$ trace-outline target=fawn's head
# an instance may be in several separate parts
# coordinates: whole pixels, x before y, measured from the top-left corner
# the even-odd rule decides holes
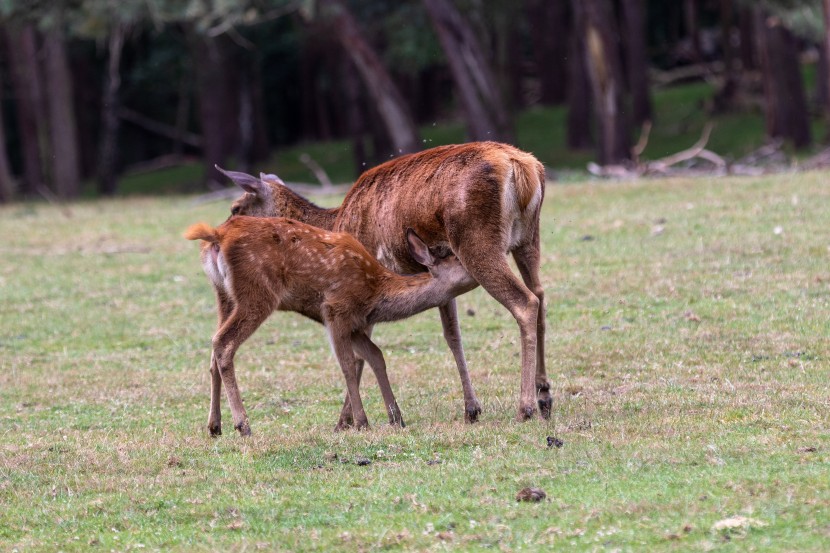
[[[424,242],[419,237],[414,230],[410,228],[406,232],[408,247],[411,255],[417,262],[426,267],[433,278],[450,283],[454,286],[474,286],[475,282],[464,267],[458,257],[450,251],[446,256],[440,257],[432,253]]]

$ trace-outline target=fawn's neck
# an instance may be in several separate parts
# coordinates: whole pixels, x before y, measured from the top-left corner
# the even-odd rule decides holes
[[[379,288],[380,296],[368,318],[370,324],[400,320],[445,303],[451,298],[455,296],[454,290],[459,288],[459,284],[443,279],[435,279],[428,273],[421,273],[409,276],[402,276],[390,272],[386,277]]]

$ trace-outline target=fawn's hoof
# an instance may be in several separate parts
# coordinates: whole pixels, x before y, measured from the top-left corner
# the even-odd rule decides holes
[[[477,400],[473,404],[465,406],[465,423],[472,424],[477,422],[479,417],[483,410]]]
[[[209,433],[211,437],[217,437],[221,435],[222,435],[221,424],[209,424],[208,427]]]
[[[538,401],[539,410],[542,418],[548,420],[546,419],[550,419],[552,411],[553,401],[551,397],[544,398],[539,398]]]
[[[520,407],[517,416],[517,421],[522,422],[529,420],[533,418],[536,410],[534,406],[527,406],[523,407]]]
[[[246,437],[251,435],[251,430],[249,424],[247,420],[245,420],[234,427],[239,432],[241,436]]]

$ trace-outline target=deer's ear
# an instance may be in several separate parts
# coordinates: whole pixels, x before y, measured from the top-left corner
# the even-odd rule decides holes
[[[412,228],[407,228],[406,235],[409,251],[413,258],[419,263],[427,267],[431,267],[435,265],[435,260],[425,243],[420,238]]]
[[[246,173],[233,171],[227,171],[215,164],[216,169],[224,174],[238,186],[247,192],[260,196],[266,196],[269,192],[268,187],[259,179]]]
[[[260,180],[283,186],[285,186],[284,181],[275,174],[270,174],[260,173]]]

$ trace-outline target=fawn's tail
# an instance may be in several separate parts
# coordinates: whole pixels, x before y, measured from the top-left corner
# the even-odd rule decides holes
[[[215,229],[205,223],[198,223],[189,227],[184,233],[184,237],[189,240],[202,240],[213,243],[218,243],[219,239],[218,235]]]

